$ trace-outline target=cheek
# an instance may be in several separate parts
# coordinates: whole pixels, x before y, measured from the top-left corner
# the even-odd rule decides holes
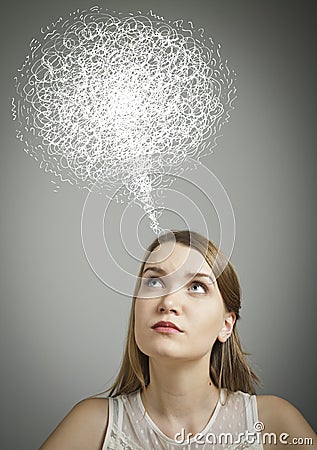
[[[205,336],[216,337],[221,329],[223,325],[224,317],[224,313],[223,308],[219,305],[214,305],[203,311],[201,311],[201,331],[204,332]],[[197,319],[197,326],[199,322]]]
[[[139,345],[140,340],[142,340],[142,336],[144,333],[145,325],[148,321],[147,316],[148,318],[148,314],[149,306],[145,300],[136,300],[135,307],[135,329],[134,327],[135,339],[136,340],[138,347]]]
[[[149,310],[149,305],[147,300],[139,300],[137,299],[135,303],[135,310],[134,308],[135,314],[135,323],[137,324],[144,322],[145,317],[146,319],[148,308]]]
[[[136,301],[134,313],[135,315],[135,333],[137,333],[141,322],[140,318],[142,315],[142,309]]]

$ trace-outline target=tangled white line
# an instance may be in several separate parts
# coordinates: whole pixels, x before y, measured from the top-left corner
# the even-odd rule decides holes
[[[102,187],[124,186],[124,193],[132,196],[145,210],[151,221],[151,228],[158,233],[158,217],[152,191],[165,183],[164,174],[171,173],[176,174],[185,167],[187,158],[197,159],[209,153],[219,135],[221,127],[228,119],[235,95],[234,74],[222,59],[219,50],[220,46],[214,44],[211,38],[205,39],[202,30],[195,31],[190,22],[186,30],[182,21],[166,21],[150,12],[146,14],[108,14],[96,6],[88,10],[75,12],[66,20],[60,19],[44,30],[41,40],[31,40],[30,52],[15,78],[17,97],[13,103],[13,118],[17,117],[20,124],[18,136],[25,144],[25,151],[40,161],[46,170],[65,180],[90,190],[96,184]]]

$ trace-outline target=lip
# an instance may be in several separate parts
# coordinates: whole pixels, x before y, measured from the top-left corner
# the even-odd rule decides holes
[[[152,329],[156,331],[157,332],[170,334],[177,333],[181,333],[183,332],[177,325],[172,322],[168,321],[160,321],[158,322],[152,326]]]

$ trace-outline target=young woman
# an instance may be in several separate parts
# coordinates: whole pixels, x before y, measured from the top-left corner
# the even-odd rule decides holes
[[[254,384],[259,380],[249,366],[241,347],[236,327],[240,306],[240,289],[237,276],[232,266],[211,242],[195,232],[179,231],[165,234],[151,244],[141,267],[132,305],[126,348],[120,372],[108,398],[89,398],[78,403],[70,412],[42,446],[41,450],[116,450],[241,449],[247,448],[271,450],[297,444],[303,449],[313,449],[316,437],[315,433],[297,409],[281,398],[270,396],[255,396]]]

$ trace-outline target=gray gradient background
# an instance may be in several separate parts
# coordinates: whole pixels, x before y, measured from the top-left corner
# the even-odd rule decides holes
[[[263,392],[285,397],[300,409],[312,425],[316,427],[315,386],[316,372],[315,365],[316,279],[315,142],[313,128],[316,81],[313,1],[176,1],[109,0],[98,5],[123,11],[151,9],[169,18],[192,19],[196,27],[204,26],[207,33],[222,43],[223,53],[237,72],[238,101],[230,125],[226,126],[215,153],[202,161],[220,178],[231,199],[237,222],[237,237],[232,260],[239,274],[243,291],[242,319],[239,326],[244,346],[252,355],[252,361],[264,384]],[[58,194],[54,193],[50,179],[22,149],[15,137],[15,125],[10,118],[10,98],[13,94],[12,78],[26,55],[30,39],[39,35],[40,27],[75,9],[93,6],[96,2],[84,1],[7,2],[2,9],[1,40],[2,46],[0,190],[1,210],[1,314],[0,318],[1,348],[1,449],[36,449],[72,406],[82,398],[106,388],[117,373],[122,353],[130,300],[115,293],[99,281],[87,263],[81,244],[80,219],[86,193],[64,184]]]

